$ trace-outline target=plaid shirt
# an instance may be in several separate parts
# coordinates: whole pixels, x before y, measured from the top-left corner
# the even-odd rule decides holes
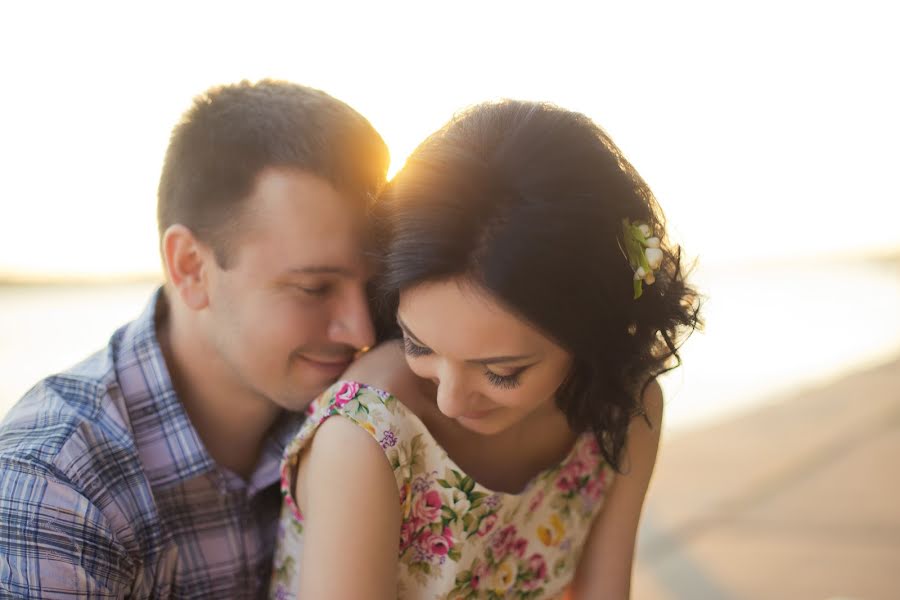
[[[280,504],[279,463],[285,445],[300,422],[296,417],[284,418],[266,442],[258,466],[248,482],[215,464],[204,447],[174,391],[155,333],[154,318],[160,291],[140,317],[114,333],[107,348],[67,371],[41,381],[20,400],[0,425],[0,597],[51,598],[252,598],[266,595]]]

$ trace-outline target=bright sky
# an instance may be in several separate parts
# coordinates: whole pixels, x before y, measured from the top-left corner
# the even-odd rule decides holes
[[[395,171],[415,145],[461,107],[498,96],[545,100],[587,113],[609,132],[653,188],[667,214],[675,237],[706,264],[838,252],[900,249],[900,187],[895,176],[900,159],[900,95],[897,72],[900,43],[893,3],[775,2],[644,3],[492,2],[294,2],[144,2],[4,3],[0,9],[0,165],[0,275],[119,274],[156,271],[155,190],[169,131],[195,95],[213,84],[265,77],[283,78],[322,88],[356,107],[372,121],[390,145]]]

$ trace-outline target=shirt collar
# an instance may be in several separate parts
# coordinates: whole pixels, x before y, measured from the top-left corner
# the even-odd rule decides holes
[[[285,448],[303,423],[305,414],[285,412],[266,439],[258,464],[250,480],[248,493],[252,495],[280,480],[281,470],[281,463]]]
[[[215,464],[204,447],[175,392],[156,334],[157,317],[166,311],[164,290],[159,288],[138,318],[127,326],[115,352],[116,373],[131,421],[137,448],[147,476],[153,487],[167,486],[215,469]]]
[[[159,288],[139,317],[126,327],[115,352],[116,369],[121,389],[130,417],[136,445],[150,483],[156,488],[175,484],[194,477],[220,469],[207,451],[176,394],[158,340],[156,328],[158,322],[165,317],[167,306],[163,288]],[[285,447],[303,419],[302,413],[285,413],[265,441],[258,465],[251,476],[249,493],[254,493],[278,481],[280,460]]]

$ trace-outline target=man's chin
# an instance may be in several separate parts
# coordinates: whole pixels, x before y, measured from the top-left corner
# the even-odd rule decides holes
[[[307,393],[300,393],[288,399],[283,399],[275,403],[280,407],[286,411],[300,413],[305,412],[309,406],[321,393],[325,388],[323,390],[315,391],[311,391]]]
[[[303,386],[295,386],[293,390],[290,394],[283,396],[277,404],[288,411],[299,412],[304,412],[312,402],[333,384],[336,379],[322,380],[318,383],[311,382],[308,378]]]
[[[340,368],[327,366],[320,367],[313,361],[297,355],[293,357],[291,377],[286,393],[281,395],[277,404],[288,411],[303,412],[311,402],[331,386],[343,373],[346,369],[346,365],[342,364]]]

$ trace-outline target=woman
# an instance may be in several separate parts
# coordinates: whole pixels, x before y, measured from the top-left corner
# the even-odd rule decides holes
[[[323,598],[553,598],[570,591],[575,598],[622,598],[628,595],[634,544],[642,503],[655,460],[662,415],[662,396],[654,377],[677,362],[676,346],[697,323],[696,296],[683,280],[678,251],[668,247],[661,214],[649,189],[603,131],[582,115],[544,104],[507,101],[479,105],[460,115],[418,147],[374,207],[384,258],[379,283],[385,298],[383,315],[397,324],[402,341],[387,342],[365,355],[311,407],[311,416],[287,451],[282,475],[286,499],[272,591],[274,597]]]

